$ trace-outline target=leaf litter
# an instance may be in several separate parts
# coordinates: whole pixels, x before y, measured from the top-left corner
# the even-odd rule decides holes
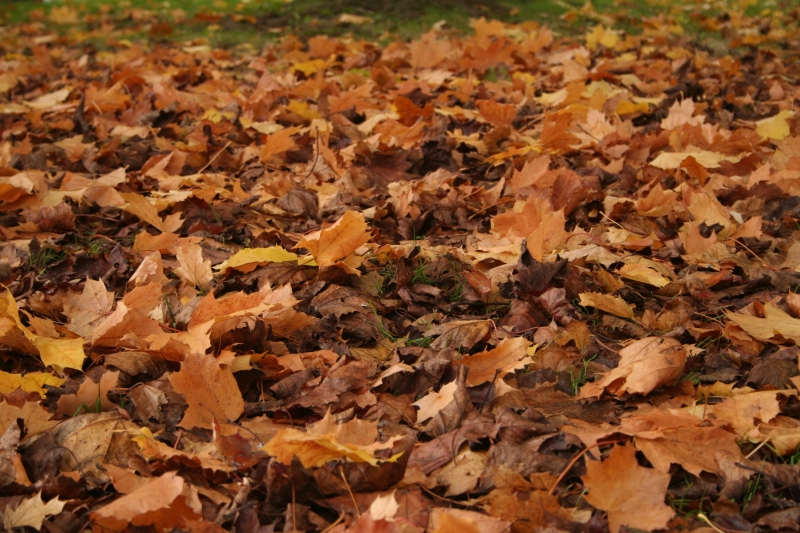
[[[59,37],[47,25],[79,21],[77,7],[63,6],[2,31],[6,42],[0,69],[0,273],[5,290],[0,301],[0,495],[4,527],[58,532],[147,530],[512,532],[610,530],[780,531],[798,522],[800,275],[800,141],[797,32],[780,11],[722,17],[694,12],[705,31],[720,31],[730,48],[714,52],[694,42],[667,16],[646,20],[638,35],[616,30],[605,20],[580,38],[559,38],[542,25],[473,20],[474,35],[461,38],[437,27],[417,40],[379,45],[346,37],[283,38],[262,50],[220,50],[199,43],[142,45],[124,39],[125,29],[95,13],[84,36]],[[132,8],[131,20],[146,23],[153,14]],[[85,40],[102,34],[108,41],[101,51]]]

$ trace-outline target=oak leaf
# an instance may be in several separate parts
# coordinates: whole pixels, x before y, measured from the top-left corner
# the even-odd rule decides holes
[[[45,519],[50,516],[60,513],[63,509],[66,503],[65,501],[59,501],[57,497],[52,499],[46,503],[42,502],[41,491],[29,498],[22,500],[14,510],[6,506],[3,517],[3,523],[5,530],[11,531],[15,528],[22,527],[31,527],[37,530],[40,530]]]
[[[668,522],[675,514],[674,510],[664,503],[671,475],[639,466],[636,457],[636,450],[633,445],[615,447],[603,462],[588,460],[586,465],[587,473],[583,478],[584,484],[588,492],[585,496],[586,501],[595,507],[608,513],[609,527],[612,533],[618,533],[622,525],[649,531],[665,528]]]

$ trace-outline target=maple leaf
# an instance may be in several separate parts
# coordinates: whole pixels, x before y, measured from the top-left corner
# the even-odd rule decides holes
[[[435,416],[445,407],[453,401],[455,393],[458,387],[457,383],[453,381],[441,387],[438,392],[431,392],[414,403],[413,405],[419,407],[418,416],[418,421],[424,421]]]
[[[609,372],[600,380],[596,381],[595,385],[602,387],[612,394],[619,395],[626,393],[635,394],[647,394],[657,387],[675,382],[682,374],[688,353],[677,340],[667,337],[648,337],[639,340],[627,346],[619,352],[620,358],[618,367]]]
[[[192,491],[182,478],[174,472],[168,472],[150,481],[129,493],[90,514],[93,523],[109,531],[123,531],[129,524],[135,526],[154,526],[160,530],[185,527],[187,521],[199,519],[201,508],[196,490]]]
[[[624,525],[634,528],[652,530],[665,528],[669,520],[675,515],[675,511],[664,503],[670,479],[670,475],[639,466],[635,458],[636,450],[631,444],[627,446],[615,446],[608,457],[602,462],[589,460],[586,465],[587,473],[582,479],[588,492],[585,496],[588,503],[608,513],[610,531],[616,533]]]
[[[356,419],[336,425],[329,411],[324,418],[308,428],[307,432],[291,429],[280,430],[271,440],[264,445],[263,450],[285,464],[291,464],[292,458],[297,457],[306,468],[319,467],[331,461],[345,459],[352,462],[365,463],[374,466],[382,462],[396,462],[402,453],[383,459],[375,457],[375,453],[382,450],[391,450],[395,442],[403,436],[390,437],[386,442],[374,442],[378,435],[376,423],[364,422]]]
[[[503,339],[494,349],[485,351],[474,355],[465,357],[456,362],[460,365],[470,368],[467,377],[467,385],[473,386],[503,378],[507,374],[519,368],[523,368],[527,364],[525,360],[529,355],[527,350],[532,345],[528,340],[522,337]]]
[[[213,356],[205,354],[188,354],[181,364],[181,370],[170,375],[169,379],[175,391],[184,395],[189,406],[180,423],[181,427],[189,429],[198,427],[211,429],[214,418],[223,421],[236,421],[244,409],[244,403],[235,378],[229,368],[220,366]]]
[[[112,389],[118,387],[119,372],[110,371],[103,374],[98,384],[87,377],[84,381],[76,394],[70,395],[64,395],[59,398],[57,408],[57,412],[70,416],[75,416],[82,409],[92,412],[108,411],[118,407],[108,399],[108,392]]]
[[[332,266],[351,254],[370,240],[371,236],[363,214],[359,212],[348,210],[337,222],[305,236],[299,241],[295,248],[305,248],[309,250],[317,263],[321,267]]]
[[[175,251],[176,256],[180,264],[179,268],[174,268],[173,272],[189,284],[198,287],[202,290],[208,290],[211,281],[213,277],[210,260],[204,260],[201,246],[193,243],[189,243],[181,246],[176,246]]]
[[[10,531],[14,528],[27,526],[35,529],[40,530],[45,519],[50,516],[60,513],[63,509],[66,503],[65,501],[59,501],[58,498],[54,498],[45,503],[42,500],[40,491],[33,496],[23,500],[17,505],[16,509],[6,508],[3,517],[3,524],[5,529]]]
[[[770,340],[778,336],[800,343],[800,320],[794,318],[769,303],[764,305],[764,318],[736,313],[727,312],[726,316],[755,338],[765,340]]]
[[[69,319],[67,326],[69,330],[83,337],[90,337],[95,327],[110,313],[114,303],[114,295],[112,291],[107,291],[104,283],[97,280],[87,279],[81,294],[77,295],[70,293],[64,305],[64,313]]]

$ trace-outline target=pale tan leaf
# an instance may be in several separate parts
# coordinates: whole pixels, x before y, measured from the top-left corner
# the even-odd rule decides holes
[[[69,293],[64,306],[64,313],[69,319],[67,329],[83,337],[90,337],[95,327],[111,313],[114,303],[114,293],[106,290],[105,284],[100,280],[87,279],[84,285],[84,289],[80,295]]]
[[[417,420],[422,422],[437,415],[441,410],[453,401],[458,385],[456,381],[453,381],[443,386],[442,386],[438,392],[432,392],[428,394],[412,404],[420,409],[417,414]]]
[[[4,528],[10,532],[13,528],[29,526],[37,530],[41,529],[43,521],[48,517],[57,514],[61,512],[66,502],[53,498],[45,504],[42,499],[41,491],[31,497],[23,500],[15,509],[6,508],[3,517]]]
[[[175,253],[180,265],[178,268],[174,268],[173,272],[189,284],[198,287],[203,290],[208,290],[213,276],[211,268],[211,261],[203,259],[202,247],[198,244],[190,243],[184,245],[175,247]]]
[[[643,264],[626,264],[620,268],[619,273],[621,277],[644,283],[658,287],[663,287],[669,284],[670,280],[652,269]]]

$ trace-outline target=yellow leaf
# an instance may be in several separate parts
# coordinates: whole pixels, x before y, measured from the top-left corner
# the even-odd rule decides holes
[[[395,462],[403,453],[398,453],[388,459],[381,459],[374,456],[375,452],[392,448],[394,444],[401,436],[392,437],[385,442],[375,442],[378,437],[377,423],[354,419],[342,424],[336,424],[329,411],[322,420],[309,427],[307,432],[291,428],[281,430],[263,447],[264,451],[284,464],[290,464],[293,458],[298,457],[306,468],[319,467],[330,461],[345,459],[352,462],[367,463],[374,466],[382,462]]]
[[[597,293],[580,293],[580,305],[585,306],[590,306],[623,318],[631,318],[635,315],[629,304],[619,297]]]
[[[371,236],[363,213],[349,210],[334,224],[305,236],[301,240],[295,247],[308,249],[320,267],[331,266],[352,253],[361,246],[367,243]]]
[[[316,267],[316,263],[312,261],[301,261],[298,255],[288,251],[279,246],[273,246],[265,248],[249,248],[241,250],[219,265],[214,269],[223,270],[227,268],[232,268],[246,273],[251,271],[260,266],[273,262],[286,262],[297,261],[301,264],[309,264]]]
[[[8,394],[19,388],[26,392],[38,392],[44,399],[45,395],[44,385],[50,385],[56,387],[60,387],[66,381],[52,374],[41,372],[34,372],[23,375],[0,371],[0,394]]]
[[[656,157],[649,165],[662,169],[677,169],[686,158],[692,157],[702,166],[706,168],[718,168],[721,161],[737,162],[742,158],[735,156],[728,156],[715,152],[701,150],[694,152],[663,152]]]
[[[756,132],[760,134],[763,140],[768,139],[781,140],[790,135],[790,127],[787,120],[795,115],[794,111],[790,110],[783,110],[775,116],[756,122]]]
[[[83,348],[85,341],[83,338],[68,339],[55,339],[43,337],[35,337],[33,340],[34,345],[38,348],[42,362],[47,366],[57,366],[61,368],[71,368],[81,370],[86,357]]]
[[[642,264],[626,264],[620,268],[619,273],[621,277],[649,284],[658,287],[663,287],[669,284],[671,281],[654,270]]]

